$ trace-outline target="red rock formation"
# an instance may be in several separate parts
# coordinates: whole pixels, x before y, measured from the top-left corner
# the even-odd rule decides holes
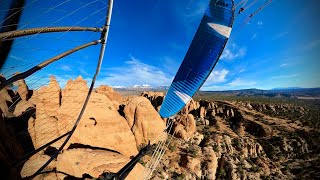
[[[22,169],[20,173],[22,178],[32,176],[40,167],[50,159],[50,156],[45,155],[35,154],[29,160],[25,162]],[[45,171],[49,171],[53,170],[56,166],[56,161],[52,161],[45,169]]]
[[[166,137],[165,133],[162,138],[155,140],[159,135],[163,134],[163,132],[165,128],[165,122],[163,121],[158,113],[153,107],[149,101],[149,100],[144,97],[135,97],[131,99],[130,99],[124,108],[124,114],[129,126],[134,134],[138,146],[142,144],[142,143],[146,144],[150,140],[152,143],[153,141],[157,142],[166,138]]]
[[[15,82],[16,84],[17,82],[18,87],[17,91],[21,99],[22,100],[27,101],[29,98],[29,90],[27,85],[24,79],[22,79]]]
[[[34,109],[35,107],[36,106],[32,103],[28,101],[22,100],[20,101],[19,101],[15,107],[13,114],[16,118],[17,117],[21,115],[31,108]]]
[[[69,80],[62,92],[62,96],[61,98],[59,85],[53,76],[51,79],[49,86],[40,88],[33,96],[31,101],[36,102],[36,119],[31,118],[29,121],[29,132],[32,139],[33,143],[36,148],[62,135],[71,130],[81,110],[88,91],[87,82],[80,77],[73,81]],[[105,95],[93,92],[89,101],[87,107],[77,128],[66,147],[73,143],[114,150],[128,156],[136,155],[138,153],[134,136],[129,127],[125,119],[118,113],[117,109],[113,106],[113,102]],[[62,144],[62,140],[60,140],[51,146],[58,147]],[[60,99],[62,99],[61,103],[60,107]]]
[[[175,132],[175,136],[179,138],[181,138],[185,140],[188,140],[193,137],[195,132],[196,132],[196,126],[194,118],[192,114],[188,114],[188,115],[183,114],[179,116],[178,116],[176,121],[173,126],[173,131]]]
[[[110,99],[104,95],[93,93],[90,99],[84,114],[83,115],[81,121],[69,142],[69,144],[74,143],[78,143],[95,147],[98,147],[110,149],[117,151],[124,155],[128,156],[136,155],[138,152],[136,146],[136,142],[134,136],[129,127],[126,121],[118,112],[114,107]],[[59,133],[61,134],[65,133],[64,129],[71,129],[74,123],[77,118],[83,103],[64,102],[58,111],[57,119],[58,117],[58,125]]]
[[[0,92],[0,108],[5,116],[8,117],[9,115],[9,111],[7,103],[8,102],[12,103],[12,100],[11,96],[10,96],[7,88],[3,88]]]
[[[107,96],[109,99],[113,101],[113,100],[118,102],[122,102],[123,100],[123,99],[119,93],[115,91],[110,87],[105,85],[102,85],[98,87],[95,91],[95,92],[99,94],[103,94]]]
[[[164,98],[164,93],[162,92],[157,92],[147,91],[149,92],[144,92],[140,95],[147,98],[148,100],[149,98],[149,100],[153,106],[157,111],[161,108],[158,107],[161,106],[162,103]]]
[[[71,149],[63,152],[63,154],[59,155],[57,161],[57,170],[82,179],[82,174],[88,174],[93,177],[97,177],[104,172],[118,172],[123,166],[131,160],[127,157],[113,152],[100,150],[84,149]],[[144,170],[144,167],[138,163],[133,169],[126,179],[140,179]]]
[[[43,113],[44,113],[49,116],[56,116],[57,112],[58,108],[59,109],[61,101],[61,89],[59,84],[53,75],[50,78],[50,82],[48,86],[44,86],[39,88],[38,90],[34,91],[34,93],[31,99],[29,100],[38,106],[39,105],[43,107],[44,111]]]
[[[197,111],[200,107],[200,106],[199,102],[193,100],[193,99],[188,103],[187,103],[183,109],[181,111],[182,114],[188,114],[192,112],[193,110]]]

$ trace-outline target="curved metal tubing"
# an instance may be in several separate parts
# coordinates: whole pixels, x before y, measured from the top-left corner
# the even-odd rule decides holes
[[[96,40],[91,42],[90,42],[76,47],[68,51],[58,55],[43,62],[22,73],[15,75],[4,82],[0,84],[0,90],[1,90],[7,86],[18,80],[27,78],[29,76],[33,74],[41,69],[54,62],[77,51],[83,49],[92,45],[95,45],[101,42],[101,40]]]
[[[104,55],[106,44],[107,39],[109,31],[110,24],[112,11],[113,4],[113,0],[109,0],[109,7],[108,9],[106,22],[103,29],[101,36],[101,41],[102,47],[101,45],[100,53],[97,66],[96,71],[94,75],[93,79],[90,86],[89,91],[86,98],[83,106],[75,123],[72,129],[64,142],[58,150],[43,166],[39,168],[37,172],[33,175],[30,177],[32,178],[43,171],[47,165],[49,165],[51,161],[55,159],[58,155],[58,153],[62,150],[69,140],[73,134],[79,123],[85,110],[88,103],[97,77],[100,71],[101,66]]]
[[[79,27],[75,26],[77,27],[46,27],[34,28],[18,30],[11,31],[0,33],[0,39],[3,40],[11,38],[15,38],[25,36],[42,33],[58,32],[73,31],[86,31],[101,32],[102,30],[101,28],[85,27]]]

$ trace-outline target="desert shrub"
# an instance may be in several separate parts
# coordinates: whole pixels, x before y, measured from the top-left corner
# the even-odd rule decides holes
[[[231,140],[233,141],[232,142],[233,146],[234,146],[238,149],[242,148],[241,147],[241,144],[239,139],[235,138]]]
[[[188,146],[188,149],[187,147],[186,152],[190,155],[195,158],[196,156],[197,158],[198,153],[197,149],[193,146]]]
[[[258,166],[255,165],[251,167],[251,171],[256,172],[260,172],[261,170],[262,169]]]
[[[175,151],[177,147],[176,146],[175,144],[170,144],[169,147],[168,147],[171,152]]]
[[[219,152],[219,146],[216,144],[215,144],[212,146],[214,151],[217,152]]]
[[[227,175],[224,169],[222,168],[221,167],[218,171],[217,175],[217,179],[226,179],[226,175]]]
[[[202,131],[203,135],[206,136],[210,136],[211,132],[210,131],[210,127],[206,126],[205,125]]]
[[[245,176],[244,175],[244,167],[243,166],[239,166],[238,169],[238,171],[241,177]]]
[[[288,171],[289,169],[289,167],[286,163],[283,167],[284,170]]]
[[[172,177],[172,179],[179,180],[184,180],[186,177],[186,175],[182,173],[180,174],[176,172],[173,172]]]

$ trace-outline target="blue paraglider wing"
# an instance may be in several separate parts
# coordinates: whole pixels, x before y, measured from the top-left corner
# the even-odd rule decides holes
[[[196,92],[202,85],[210,74],[218,60],[226,44],[231,32],[234,18],[234,9],[233,11],[234,4],[233,0],[211,0],[188,50],[182,63],[170,87],[159,112],[162,118],[166,118],[175,114],[181,110],[191,99]]]

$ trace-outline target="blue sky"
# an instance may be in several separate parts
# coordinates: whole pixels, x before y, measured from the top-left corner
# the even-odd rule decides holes
[[[320,3],[316,0],[301,1],[295,0],[275,0],[258,14],[251,19],[248,24],[244,25],[244,20],[261,5],[266,1],[261,0],[236,18],[231,36],[223,53],[214,70],[201,89],[206,90],[222,90],[252,88],[267,89],[282,87],[320,87],[320,74],[318,70],[320,66],[320,26],[316,19],[319,15],[317,5]],[[114,7],[106,54],[98,80],[97,85],[106,84],[112,86],[132,86],[138,84],[147,84],[153,86],[169,85],[180,65],[195,33],[209,0],[146,0],[136,1],[114,0]],[[63,25],[68,26],[89,26],[98,27],[102,25],[106,9],[105,2],[101,0],[89,1],[60,1],[56,2],[35,0],[27,0],[26,7],[21,21],[20,28]],[[90,32],[70,32],[62,33],[47,34],[18,39],[15,44],[1,73],[9,76],[17,70],[22,71],[42,60],[49,58],[75,46],[100,38],[99,34]],[[35,87],[47,83],[49,75],[55,75],[62,85],[69,79],[81,75],[87,80],[91,79],[95,69],[100,46],[94,46],[79,52],[43,70],[28,79]],[[1,20],[7,3],[0,4]],[[64,3],[56,8],[48,11],[48,7],[56,7],[60,3]]]

